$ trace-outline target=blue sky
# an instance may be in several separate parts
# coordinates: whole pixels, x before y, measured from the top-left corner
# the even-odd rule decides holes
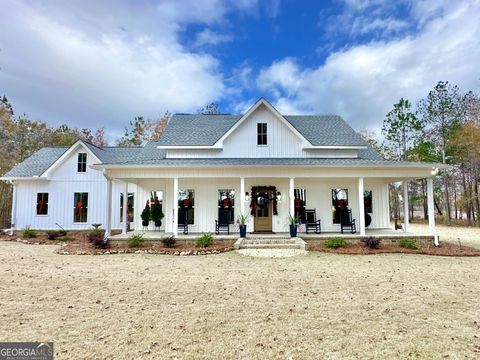
[[[122,135],[124,126],[137,115],[158,119],[166,110],[173,112],[193,112],[210,102],[218,102],[223,112],[242,113],[262,95],[285,114],[340,114],[356,129],[379,130],[386,113],[401,96],[417,102],[440,80],[448,80],[463,89],[479,92],[480,26],[480,0],[449,1],[375,0],[296,1],[290,0],[197,0],[99,1],[89,0],[49,1],[3,0],[2,9],[8,15],[0,17],[0,92],[10,99],[18,113],[56,125],[64,123],[80,127],[106,127],[110,140]]]

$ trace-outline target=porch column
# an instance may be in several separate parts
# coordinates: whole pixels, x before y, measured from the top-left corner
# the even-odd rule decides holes
[[[293,217],[294,217],[295,213],[295,209],[294,192],[294,178],[292,177],[290,178],[289,195],[289,204],[290,216]]]
[[[106,200],[106,213],[105,234],[105,238],[109,238],[111,235],[111,222],[112,202],[112,182],[111,178],[107,177]]]
[[[365,216],[364,195],[364,178],[360,177],[362,178],[358,178],[358,193],[359,215],[359,224],[360,234],[361,236],[365,236]]]
[[[439,239],[436,231],[435,224],[434,204],[433,191],[433,182],[432,178],[427,178],[427,198],[428,212],[429,230],[429,234],[434,236],[434,241],[436,246],[440,245],[439,244]]]
[[[174,177],[173,188],[172,200],[173,210],[173,222],[172,220],[173,228],[173,235],[175,238],[178,237],[178,177]]]
[[[124,182],[123,202],[123,219],[122,230],[122,234],[127,234],[127,225],[128,221],[127,217],[128,203],[128,182]]]
[[[403,188],[404,208],[404,232],[408,232],[409,224],[409,206],[408,187],[408,183],[407,181],[403,181]]]
[[[245,211],[245,181],[244,177],[241,177],[240,180],[240,210],[241,214],[239,215],[244,215]]]
[[[13,235],[13,233],[16,227],[16,217],[17,197],[17,185],[12,181],[11,180],[12,187],[13,185],[12,194],[12,200],[11,219],[11,226],[10,235]]]

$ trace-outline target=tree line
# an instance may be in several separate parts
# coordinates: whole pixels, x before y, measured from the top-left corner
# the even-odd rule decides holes
[[[381,133],[382,137],[378,139],[371,133],[362,130],[361,135],[387,159],[409,161],[439,162],[450,165],[449,169],[440,171],[439,175],[435,180],[435,205],[437,212],[447,225],[451,224],[452,220],[465,221],[470,225],[480,226],[479,168],[480,162],[480,96],[470,91],[462,94],[458,86],[452,85],[447,81],[440,81],[429,93],[414,106],[409,100],[401,98],[385,116]],[[423,217],[427,220],[426,179],[408,182],[410,217],[414,217],[415,209],[423,209]],[[397,184],[390,184],[390,200],[392,217],[400,218],[400,207],[401,187]]]

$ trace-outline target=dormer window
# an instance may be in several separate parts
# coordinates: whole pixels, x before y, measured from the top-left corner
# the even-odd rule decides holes
[[[87,158],[87,154],[85,153],[78,153],[78,164],[77,171],[80,172],[86,172]]]
[[[267,123],[257,123],[257,145],[267,145]]]

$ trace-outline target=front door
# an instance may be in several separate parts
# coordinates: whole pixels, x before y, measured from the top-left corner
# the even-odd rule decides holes
[[[257,201],[254,220],[254,232],[272,232],[272,212],[273,208],[272,197],[272,191],[260,188],[256,189],[256,197]]]

